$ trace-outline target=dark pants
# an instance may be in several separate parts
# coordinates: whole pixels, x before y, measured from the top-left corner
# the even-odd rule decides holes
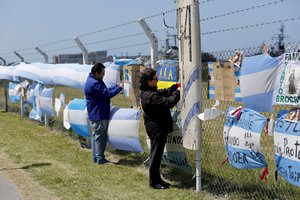
[[[167,134],[163,136],[161,135],[157,136],[159,137],[154,137],[153,139],[149,139],[151,140],[150,161],[149,176],[149,183],[150,185],[154,185],[160,183],[161,183],[162,180],[160,174],[160,166],[163,153],[167,138]]]

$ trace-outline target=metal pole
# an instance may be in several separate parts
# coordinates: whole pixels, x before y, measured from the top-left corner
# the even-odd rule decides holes
[[[182,98],[181,105],[181,113],[182,123],[189,122],[181,125],[186,128],[183,130],[183,147],[193,150],[196,150],[196,191],[198,194],[201,190],[201,127],[200,120],[197,116],[201,111],[202,101],[201,103],[202,89],[202,68],[201,64],[200,31],[199,6],[198,0],[179,0],[178,9],[178,27],[180,43],[179,54],[179,60],[181,83]]]
[[[81,50],[83,55],[83,64],[89,64],[88,52],[85,47],[76,35],[74,38],[73,38],[76,43]]]
[[[20,62],[25,62],[24,59],[18,52],[14,51],[14,54],[22,61]]]
[[[152,31],[143,18],[139,18],[138,21],[146,34],[151,42],[151,65],[156,71],[157,65],[156,61],[158,60],[158,40],[156,36]]]
[[[48,63],[48,55],[38,47],[35,47],[36,50],[43,56],[44,56],[45,59],[45,63]],[[44,115],[44,125],[47,127],[49,127],[49,117],[46,115]]]
[[[7,112],[8,111],[8,107],[7,94],[7,81],[5,80],[3,80],[4,95],[4,111]],[[5,67],[6,65],[6,60],[1,57],[0,56],[0,60],[2,60]]]
[[[48,55],[38,47],[35,47],[35,48],[45,59],[45,63],[48,63]]]
[[[23,104],[24,100],[23,93],[23,88],[21,89],[20,100],[20,110],[21,108],[20,113],[21,117],[25,116],[24,115],[24,111]]]

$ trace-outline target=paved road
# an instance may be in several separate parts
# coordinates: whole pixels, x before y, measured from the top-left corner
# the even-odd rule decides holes
[[[17,190],[15,186],[9,181],[5,175],[0,172],[0,199],[3,200],[22,200],[22,198],[20,194]]]

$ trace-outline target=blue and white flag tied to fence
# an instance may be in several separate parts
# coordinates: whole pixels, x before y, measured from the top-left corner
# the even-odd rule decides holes
[[[240,107],[236,108],[230,107],[227,112],[226,117],[224,128],[224,141],[229,163],[236,168],[241,169],[247,169],[262,168],[268,166],[265,158],[260,149],[260,139],[261,133],[267,121],[265,117],[259,113],[253,110],[245,108]]]
[[[15,102],[20,101],[20,96],[15,89],[15,87],[18,85],[11,82],[9,82],[9,96],[10,102],[15,103]]]
[[[294,185],[300,187],[300,123],[299,119],[300,115],[298,117],[298,121],[294,122],[291,120],[287,120],[289,117],[289,113],[286,111],[280,111],[276,120],[274,130],[274,144],[275,150],[276,170],[285,180]]]
[[[40,104],[39,101],[40,97],[40,93],[41,93],[43,88],[43,84],[41,83],[37,83],[34,89],[34,91],[35,92],[31,93],[31,97],[30,97],[32,105],[32,109],[30,113],[29,112],[29,117],[30,119],[42,121],[42,112],[40,108]]]
[[[136,152],[142,152],[143,150],[140,144],[139,137],[139,126],[141,114],[140,110],[131,109],[127,108],[122,108],[112,107],[110,113],[110,120],[108,128],[108,140],[112,148],[129,151]]]
[[[268,112],[272,111],[272,105],[274,88],[274,84],[276,79],[279,60],[278,56],[274,58],[267,54],[260,55],[249,57],[244,58],[241,69],[240,82],[240,87],[242,99],[243,103],[244,103],[245,107],[255,110],[259,112]]]
[[[75,98],[70,102],[68,106],[69,118],[69,122],[74,133],[84,137],[89,137],[91,133],[88,125],[88,116],[86,108],[86,100],[84,99],[79,99]]]
[[[43,113],[44,114],[48,116],[54,116],[53,107],[53,88],[48,88],[50,89],[44,88],[40,94],[39,100],[40,108]]]

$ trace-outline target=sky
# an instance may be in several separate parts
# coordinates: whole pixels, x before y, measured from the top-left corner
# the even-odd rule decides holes
[[[0,25],[1,29],[0,46],[0,56],[8,62],[21,62],[13,52],[16,51],[22,55],[27,62],[43,62],[43,57],[33,48],[37,46],[48,54],[51,62],[53,55],[71,53],[80,53],[80,49],[76,46],[73,37],[77,35],[89,52],[107,50],[109,55],[120,57],[140,55],[150,55],[150,42],[137,20],[143,18],[157,37],[159,41],[159,50],[164,46],[167,32],[170,36],[170,45],[175,45],[174,37],[177,33],[176,24],[176,9],[179,5],[173,0],[56,0],[0,0]],[[275,21],[286,20],[284,23],[286,42],[300,42],[300,19],[290,20],[292,18],[299,18],[300,0],[209,0],[199,1],[201,44],[201,51],[212,52],[258,46],[265,42],[274,45],[281,24]],[[243,27],[257,24],[264,24],[266,25],[227,31],[220,31],[232,28]],[[254,6],[259,8],[245,10]],[[236,14],[227,14],[232,12]],[[236,12],[244,9],[244,11]],[[216,31],[218,33],[210,33]]]

